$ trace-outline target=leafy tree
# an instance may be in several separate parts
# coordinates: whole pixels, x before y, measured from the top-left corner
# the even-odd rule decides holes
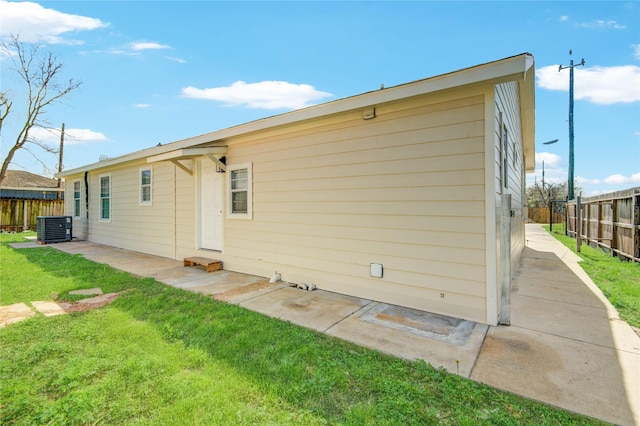
[[[42,118],[48,107],[59,101],[80,86],[82,82],[71,79],[63,83],[58,83],[59,76],[63,68],[63,64],[50,52],[43,51],[41,45],[27,45],[21,42],[18,36],[13,35],[7,40],[0,41],[0,55],[13,62],[10,69],[16,73],[25,87],[26,107],[24,122],[15,140],[8,150],[0,171],[0,186],[5,177],[8,167],[17,151],[23,148],[30,152],[26,144],[33,144],[49,152],[57,151],[31,137],[29,133],[34,127],[47,127]],[[0,133],[5,119],[12,113],[13,99],[14,94],[3,90],[0,94]]]

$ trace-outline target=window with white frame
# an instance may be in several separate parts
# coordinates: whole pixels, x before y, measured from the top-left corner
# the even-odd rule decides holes
[[[100,221],[111,222],[111,175],[100,175]]]
[[[80,180],[73,180],[73,216],[77,218],[81,217],[81,184]]]
[[[252,163],[245,163],[243,164],[231,165],[227,166],[229,202],[229,217],[234,218],[252,219]]]
[[[152,169],[149,167],[140,169],[140,205],[152,205]]]

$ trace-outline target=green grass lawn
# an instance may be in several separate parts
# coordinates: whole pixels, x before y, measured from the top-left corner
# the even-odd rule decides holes
[[[457,425],[570,424],[594,424],[598,422],[485,386],[433,368],[423,361],[405,361],[201,295],[169,287],[147,278],[140,278],[49,247],[15,250],[6,243],[23,240],[20,234],[0,236],[0,300],[2,305],[66,297],[69,290],[100,286],[106,293],[130,289],[109,305],[96,310],[51,317],[37,316],[0,330],[0,423],[21,425],[44,424],[224,425],[285,424],[403,425],[453,424]]]
[[[614,257],[598,248],[594,248],[585,243],[581,244],[581,253],[576,253],[576,240],[570,237],[565,236],[563,228],[556,231],[555,224],[552,235],[583,259],[579,264],[618,311],[620,318],[636,328],[640,328],[640,263],[624,260],[618,257]],[[545,224],[545,229],[549,232],[549,226]]]

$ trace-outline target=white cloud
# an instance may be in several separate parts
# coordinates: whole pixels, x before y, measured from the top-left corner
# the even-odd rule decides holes
[[[598,179],[591,179],[579,176],[576,176],[575,180],[579,186],[592,185],[596,185],[601,183],[602,182]]]
[[[313,86],[305,84],[294,84],[283,81],[266,81],[255,83],[247,83],[243,81],[237,81],[230,86],[222,87],[201,89],[191,86],[182,89],[182,95],[187,98],[220,101],[233,106],[245,106],[250,108],[271,109],[296,109],[308,106],[313,102],[332,95],[332,94],[316,90]]]
[[[542,162],[544,161],[545,166],[545,170],[548,168],[552,169],[560,167],[562,160],[560,156],[556,154],[545,152],[536,152],[535,156],[536,164],[536,168],[542,168]]]
[[[96,18],[68,14],[44,7],[39,4],[31,2],[9,2],[0,0],[0,7],[2,11],[2,23],[0,31],[1,36],[18,35],[22,42],[44,42],[54,44],[82,44],[76,40],[66,40],[60,36],[70,32],[99,29],[109,25]]]
[[[584,99],[597,104],[627,103],[640,101],[640,66],[629,65],[606,67],[596,66],[589,68],[574,68],[574,99]],[[550,90],[569,91],[569,80],[568,71],[560,72],[557,64],[540,68],[536,72],[538,87]]]
[[[154,42],[132,42],[134,43],[130,43],[129,48],[134,51],[151,50],[170,49],[171,47],[169,46]]]
[[[542,183],[543,177],[543,170],[544,172],[544,182],[551,184],[561,184],[567,180],[567,170],[561,167],[562,163],[562,158],[556,154],[545,152],[536,152],[535,155],[536,164],[534,173],[527,174],[527,186],[533,185],[536,180]]]
[[[186,60],[179,58],[175,57],[171,57],[167,56],[168,57],[164,57],[168,60],[183,64],[186,63]]]
[[[600,195],[608,193],[610,193],[610,191],[600,190],[591,190],[584,193],[583,192],[583,197],[591,197]]]
[[[149,108],[150,106],[150,104],[146,103],[138,103],[133,105],[135,106],[133,107],[140,108]]]
[[[632,184],[640,183],[640,173],[636,173],[630,176],[626,176],[619,174],[610,175],[604,179],[604,182],[611,185]]]
[[[65,145],[73,145],[96,142],[104,142],[109,140],[104,134],[87,129],[77,129],[71,128],[69,129],[65,129],[65,136],[64,141]],[[33,127],[29,132],[29,137],[41,143],[52,145],[59,145],[61,129],[51,128]]]
[[[590,22],[578,23],[577,25],[580,27],[590,29],[608,29],[621,30],[626,28],[626,25],[620,24],[614,20],[595,20]]]
[[[561,22],[568,21],[569,17],[566,15],[562,15],[559,19]]]
[[[106,50],[96,50],[92,53],[107,53],[116,55],[135,56],[140,55],[144,51],[150,50],[154,50],[173,49],[170,45],[163,44],[155,42],[133,42],[121,47],[116,47],[110,48]],[[179,58],[167,57],[165,58],[171,60],[178,62],[184,63],[185,61]]]
[[[632,47],[634,53],[634,57],[637,59],[640,59],[640,44],[635,44],[630,46]]]

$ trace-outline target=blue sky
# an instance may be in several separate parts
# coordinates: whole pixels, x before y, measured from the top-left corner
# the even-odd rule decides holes
[[[640,2],[593,1],[583,2],[434,2],[353,2],[76,1],[0,2],[0,37],[18,34],[23,42],[36,43],[53,52],[64,65],[62,76],[83,81],[81,88],[47,110],[46,120],[54,130],[64,122],[67,130],[64,167],[70,169],[98,161],[101,156],[114,157],[307,106],[428,77],[527,52],[533,53],[536,63],[536,174],[539,180],[544,159],[546,181],[557,182],[567,180],[568,141],[569,70],[558,72],[558,66],[585,59],[586,66],[575,68],[575,173],[586,196],[640,186]],[[24,117],[20,107],[23,89],[9,68],[11,62],[5,51],[0,57],[1,89],[14,97],[14,112],[2,130],[2,159],[13,142]],[[27,152],[18,153],[11,167],[45,175],[56,169],[57,156],[31,149],[46,164],[42,165]],[[41,142],[56,144],[60,137],[54,131],[33,133]],[[541,143],[556,138],[560,141],[552,146]]]

